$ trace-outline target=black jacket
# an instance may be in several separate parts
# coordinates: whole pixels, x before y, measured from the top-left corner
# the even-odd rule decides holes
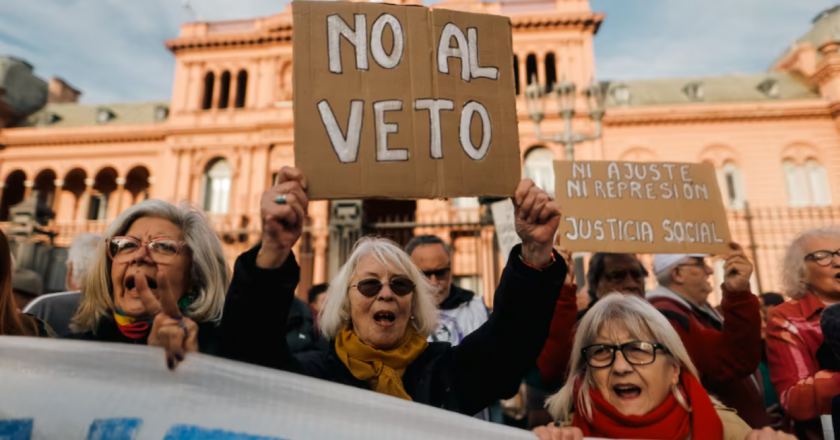
[[[148,335],[142,338],[137,340],[126,337],[119,329],[116,323],[112,317],[106,317],[99,321],[96,331],[72,334],[66,337],[68,339],[135,344],[136,345],[147,345]],[[209,322],[198,323],[198,338],[199,352],[214,355],[218,353],[218,348],[220,337],[220,328],[217,323]]]
[[[512,251],[496,292],[494,313],[486,323],[455,347],[445,343],[432,343],[406,370],[402,379],[406,391],[414,401],[472,416],[496,401],[513,396],[518,392],[521,380],[535,363],[546,340],[555,305],[563,285],[567,269],[562,258],[557,257],[554,265],[542,271],[529,268],[519,258],[520,246],[516,246]],[[326,352],[309,352],[294,356],[289,351],[283,332],[285,322],[277,322],[287,316],[299,275],[299,268],[293,256],[280,268],[271,271],[256,267],[258,246],[241,255],[236,261],[233,278],[227,297],[222,323],[221,355],[228,358],[298,373],[360,388],[370,389],[366,383],[355,378],[336,355],[333,346]]]
[[[309,351],[321,349],[322,346],[315,333],[313,314],[308,304],[294,296],[286,323],[286,338],[288,347],[292,354],[302,353]]]

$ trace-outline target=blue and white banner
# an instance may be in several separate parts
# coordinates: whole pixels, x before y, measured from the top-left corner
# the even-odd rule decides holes
[[[278,439],[293,440],[428,440],[447,439],[492,440],[534,440],[530,432],[480,421],[469,417],[390,397],[293,374],[191,353],[175,372],[166,369],[162,350],[153,347],[15,337],[0,337],[0,440],[274,440]]]

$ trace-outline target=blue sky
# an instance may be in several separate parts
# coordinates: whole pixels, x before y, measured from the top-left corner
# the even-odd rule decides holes
[[[158,100],[170,98],[174,66],[173,56],[164,48],[163,41],[177,36],[180,23],[194,18],[182,6],[182,0],[0,0],[0,53],[21,57],[31,62],[41,77],[59,76],[83,91],[82,103],[97,103]],[[607,17],[595,41],[597,74],[600,79],[638,79],[763,72],[794,40],[809,29],[812,18],[819,12],[836,4],[836,0],[591,0],[593,10],[607,13]],[[195,10],[206,20],[225,20],[269,15],[282,11],[287,2],[282,0],[190,0]]]

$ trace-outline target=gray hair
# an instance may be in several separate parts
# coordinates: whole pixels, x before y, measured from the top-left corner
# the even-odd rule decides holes
[[[666,358],[699,379],[696,368],[692,362],[680,338],[666,318],[649,303],[633,295],[624,295],[614,292],[601,299],[586,314],[579,324],[573,345],[569,376],[564,386],[555,394],[547,399],[546,406],[555,420],[565,420],[574,410],[579,411],[588,419],[592,421],[592,406],[589,391],[593,378],[586,360],[582,354],[582,348],[595,344],[604,327],[625,329],[631,337],[662,344],[669,352]],[[685,408],[690,411],[688,404],[680,392],[673,391],[677,401]],[[574,395],[577,382],[580,386],[578,395]]]
[[[411,324],[420,335],[427,336],[437,329],[439,314],[434,297],[435,287],[414,264],[407,253],[391,240],[377,237],[363,237],[355,244],[352,254],[336,276],[329,284],[324,305],[320,312],[319,321],[321,332],[328,340],[333,340],[346,324],[350,322],[350,308],[349,293],[351,280],[362,257],[371,255],[391,273],[404,275],[416,284],[412,300],[412,317]]]
[[[421,235],[413,237],[405,247],[405,252],[410,256],[413,252],[416,247],[423,245],[429,245],[438,244],[442,245],[447,255],[451,255],[451,247],[439,237],[435,235]]]
[[[125,234],[135,221],[145,217],[160,218],[170,221],[180,229],[191,255],[191,283],[196,299],[183,313],[198,323],[221,320],[226,290],[231,278],[231,272],[226,260],[221,243],[205,214],[192,205],[185,203],[177,206],[161,200],[150,199],[139,203],[126,210],[115,219],[107,229],[104,235],[108,238]],[[113,293],[110,276],[110,267],[105,240],[101,240],[81,298],[79,308],[73,319],[72,330],[76,332],[95,331],[99,320],[112,313],[114,308]]]
[[[806,296],[808,289],[806,279],[808,275],[808,271],[805,260],[805,250],[802,245],[806,239],[813,238],[835,238],[840,239],[840,227],[834,226],[825,227],[808,230],[801,233],[795,238],[786,250],[782,266],[783,270],[782,275],[782,286],[783,293],[792,299],[800,299]]]
[[[67,262],[68,270],[71,270],[70,279],[73,284],[84,286],[87,275],[94,261],[97,247],[104,237],[99,234],[79,234],[73,241],[68,251]],[[67,286],[68,290],[71,286]]]
[[[672,284],[673,279],[672,276],[674,268],[679,265],[688,263],[692,257],[686,257],[679,260],[671,265],[665,269],[656,274],[657,282],[661,285],[666,287]]]

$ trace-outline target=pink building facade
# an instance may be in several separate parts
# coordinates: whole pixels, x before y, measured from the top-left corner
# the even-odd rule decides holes
[[[0,58],[0,185],[0,221],[8,221],[8,209],[34,192],[57,213],[52,226],[59,234],[59,243],[68,243],[78,232],[101,230],[122,210],[146,197],[193,202],[209,213],[226,244],[230,259],[255,242],[259,219],[259,197],[283,165],[294,165],[292,101],[292,22],[289,8],[277,15],[249,20],[182,24],[180,35],[165,44],[176,60],[171,99],[165,102],[82,105],[75,102],[80,93],[59,79],[49,82],[49,103],[36,112],[17,112],[3,102],[3,62]],[[840,11],[828,10],[815,19],[812,29],[789,49],[780,48],[780,56],[770,71],[759,74],[643,81],[602,81],[608,101],[602,139],[578,145],[575,159],[710,162],[718,168],[725,201],[734,213],[749,206],[815,209],[832,206],[840,191],[840,126],[840,53],[832,29],[840,23]],[[448,0],[434,7],[507,15],[512,23],[523,174],[543,185],[552,186],[551,161],[564,159],[563,147],[538,141],[525,105],[524,90],[533,79],[548,88],[565,78],[584,88],[596,75],[593,39],[605,17],[591,10],[588,0],[518,0],[495,2]],[[308,240],[299,252],[307,275],[304,284],[327,281],[338,267],[334,206],[322,201],[312,203]],[[479,222],[478,202],[460,199],[450,201],[382,202],[365,204],[366,222],[383,222],[390,216],[410,216],[417,224],[455,224]],[[446,229],[427,227],[412,231],[438,233],[456,242],[455,274],[480,278],[478,287],[489,299],[494,283],[492,229],[482,229],[468,237],[458,235],[456,226]],[[595,130],[581,95],[574,129],[586,132]],[[549,133],[563,129],[556,107],[549,103],[542,130]],[[777,266],[768,263],[765,291],[775,286],[771,274]],[[26,63],[8,58],[7,65],[25,69]]]

